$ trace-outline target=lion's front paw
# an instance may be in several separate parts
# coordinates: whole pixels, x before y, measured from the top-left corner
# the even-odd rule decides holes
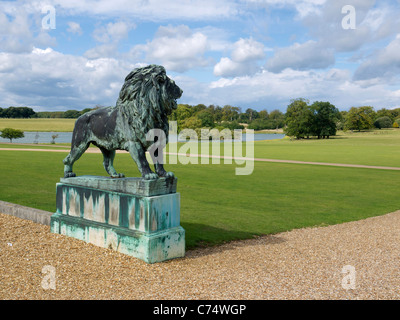
[[[173,178],[174,177],[174,173],[172,172],[168,172],[165,174],[165,178]]]
[[[158,175],[152,172],[151,173],[145,174],[143,178],[146,180],[149,180],[158,179]]]
[[[123,178],[126,176],[124,174],[120,173],[116,173],[115,175],[111,175],[111,178]]]
[[[76,174],[74,172],[70,171],[71,172],[64,172],[64,178],[75,177],[76,177]]]

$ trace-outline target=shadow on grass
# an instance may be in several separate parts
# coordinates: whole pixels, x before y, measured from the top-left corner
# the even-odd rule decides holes
[[[186,258],[195,258],[201,256],[210,255],[220,251],[233,250],[238,247],[258,245],[260,244],[260,239],[262,239],[262,243],[268,245],[278,244],[286,241],[275,235],[264,235],[256,233],[225,229],[203,224],[182,222],[181,225],[185,229],[186,243],[186,249],[187,251]],[[243,241],[237,241],[239,240],[245,240]]]

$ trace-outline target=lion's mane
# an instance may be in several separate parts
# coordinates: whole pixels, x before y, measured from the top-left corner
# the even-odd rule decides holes
[[[146,140],[146,133],[150,130],[155,128],[163,130],[166,135],[168,142],[168,134],[169,128],[167,115],[169,115],[176,106],[176,101],[168,91],[169,81],[164,67],[156,65],[150,65],[146,67],[136,69],[128,74],[122,87],[116,105],[120,110],[123,116],[126,117],[130,128],[133,130],[136,137],[144,146],[149,144]]]

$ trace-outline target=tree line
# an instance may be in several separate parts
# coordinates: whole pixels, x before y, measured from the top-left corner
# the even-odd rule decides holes
[[[194,129],[205,128],[215,128],[220,129],[227,128],[231,130],[236,129],[244,129],[246,124],[249,129],[261,130],[264,129],[274,129],[281,128],[285,125],[284,114],[278,110],[274,110],[269,113],[265,110],[257,111],[251,108],[246,109],[246,111],[242,113],[241,108],[229,105],[221,106],[198,104],[198,105],[179,104],[169,117],[169,120],[177,121],[179,131],[186,128]]]
[[[92,108],[86,108],[80,111],[76,110],[58,111],[48,112],[50,111],[40,112],[35,112],[32,108],[28,107],[16,107],[12,106],[4,109],[0,107],[0,118],[77,118],[81,115],[89,111],[99,108],[99,106]]]
[[[388,128],[399,128],[400,122],[400,108],[390,109],[383,108],[377,111],[371,106],[351,107],[349,111],[341,111],[329,102],[317,101],[311,104],[305,98],[291,99],[291,102],[287,108],[285,115],[285,133],[289,136],[297,137],[297,139],[310,137],[327,138],[336,134],[337,130],[354,130],[359,131],[364,130]]]
[[[311,104],[304,98],[292,99],[284,113],[276,109],[269,112],[265,109],[258,111],[248,107],[243,113],[241,108],[229,105],[224,106],[197,104],[199,105],[179,104],[169,117],[170,121],[178,121],[178,131],[187,128],[193,129],[208,128],[216,128],[220,130],[227,128],[231,130],[248,128],[258,130],[283,128],[285,133],[298,139],[311,137],[326,138],[335,135],[337,130],[369,130],[375,128],[399,128],[400,122],[400,108],[392,109],[384,108],[376,111],[370,106],[353,107],[346,111],[341,111],[328,101],[317,101]],[[31,107],[16,107],[0,108],[0,118],[77,118],[83,114],[102,107],[98,105],[93,108],[86,108],[80,111],[76,110],[35,112]]]

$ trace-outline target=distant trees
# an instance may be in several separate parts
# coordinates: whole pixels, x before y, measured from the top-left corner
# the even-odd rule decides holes
[[[78,118],[82,113],[80,111],[74,110],[68,110],[64,112],[63,117],[63,118],[67,118],[71,119]]]
[[[311,103],[304,98],[292,99],[285,113],[277,109],[271,111],[248,108],[243,112],[239,107],[228,105],[223,106],[198,104],[197,105],[179,104],[169,117],[169,120],[178,122],[178,132],[186,128],[196,129],[205,128],[216,128],[220,129],[227,128],[231,130],[246,128],[256,130],[270,130],[284,128],[285,134],[299,138],[310,137],[327,138],[336,134],[336,130],[352,130],[361,131],[376,128],[380,129],[396,127],[400,128],[400,108],[389,109],[383,108],[376,111],[370,106],[352,107],[347,111],[343,110],[339,112],[337,108],[329,102],[319,101]],[[102,107],[101,105],[97,105],[93,108],[86,108],[80,111],[72,109],[65,111],[49,111],[35,112],[31,107],[16,107],[0,108],[0,118],[68,118],[72,119],[77,118],[83,114]]]
[[[377,118],[373,124],[376,128],[380,129],[385,128],[392,128],[393,126],[393,122],[390,117],[386,116],[381,117]]]
[[[240,120],[248,124],[248,128],[256,130],[273,129],[283,128],[285,124],[285,115],[280,111],[276,109],[269,113],[265,110],[257,111],[251,109],[247,109],[246,114],[247,112],[248,116],[244,120],[241,113]]]
[[[310,107],[311,111],[313,114],[313,118],[312,123],[313,121],[312,131],[313,135],[315,135],[319,138],[328,138],[332,136],[336,135],[337,127],[338,120],[340,120],[340,113],[338,109],[333,105],[328,102],[315,101]]]
[[[308,100],[301,98],[292,100],[287,108],[286,115],[286,124],[285,133],[289,136],[293,136],[298,139],[306,137],[315,136],[319,138],[328,138],[333,135],[336,135],[337,127],[337,123],[340,118],[340,114],[338,109],[335,106],[328,102],[316,101],[310,106]]]
[[[289,136],[294,136],[298,139],[303,138],[306,136],[310,136],[312,123],[311,119],[312,117],[312,113],[308,105],[308,101],[302,98],[297,99],[293,99],[287,108],[286,113],[286,124],[285,133]]]
[[[11,107],[3,109],[4,108],[0,108],[0,118],[29,118],[34,117],[36,113],[35,112],[32,108],[26,107],[15,107],[11,106]]]
[[[86,108],[81,111],[75,110],[59,111],[55,111],[35,112],[32,108],[26,107],[14,107],[13,106],[6,108],[0,108],[0,118],[77,118],[81,115],[89,111],[99,108],[99,106],[92,108]]]
[[[24,132],[20,130],[16,129],[8,128],[6,128],[1,131],[0,137],[7,139],[10,139],[10,143],[12,143],[12,140],[24,137]]]
[[[49,112],[50,111],[41,112],[37,112],[36,115],[37,118],[67,118],[72,119],[77,118],[83,114],[85,113],[99,108],[99,106],[97,106],[93,108],[86,108],[80,111],[76,110],[59,111],[55,111]]]
[[[350,130],[357,130],[359,131],[364,130],[368,130],[374,127],[374,122],[375,112],[372,106],[363,106],[361,107],[352,107],[347,114],[345,124],[345,129]]]
[[[192,129],[207,128],[213,128],[218,127],[222,128],[239,129],[237,128],[243,129],[244,127],[238,123],[238,121],[240,114],[240,108],[227,105],[221,108],[221,107],[213,105],[208,106],[208,107],[203,104],[193,106],[186,104],[178,104],[177,109],[173,111],[168,120],[177,121],[178,127],[178,131],[188,128]]]

